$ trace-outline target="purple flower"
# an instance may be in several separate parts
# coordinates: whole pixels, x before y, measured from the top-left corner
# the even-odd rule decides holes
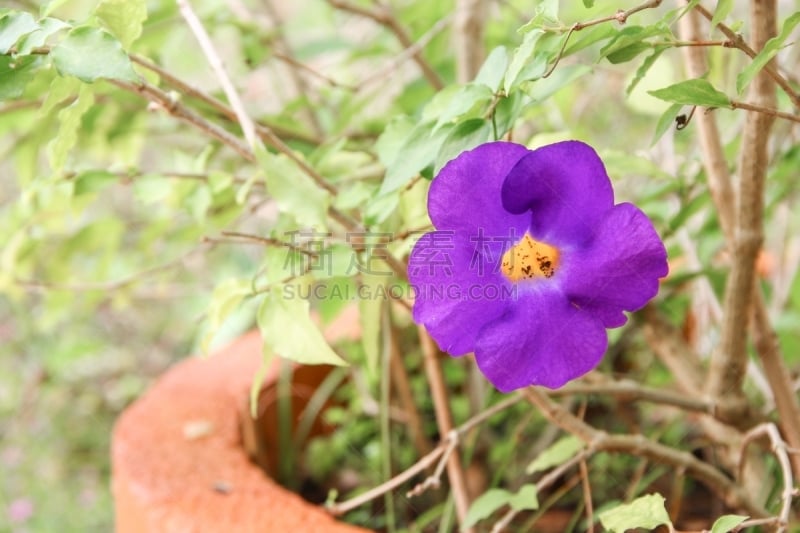
[[[444,167],[431,184],[427,208],[436,231],[421,236],[409,258],[409,279],[416,295],[413,312],[415,321],[424,325],[443,350],[455,356],[474,352],[479,368],[498,389],[505,392],[534,384],[557,388],[597,367],[607,347],[606,329],[622,326],[627,319],[623,311],[634,311],[644,306],[658,291],[659,279],[667,274],[667,255],[663,244],[646,215],[631,203],[614,204],[613,189],[602,162],[591,147],[578,141],[567,141],[532,150],[506,141],[485,144],[458,156]]]

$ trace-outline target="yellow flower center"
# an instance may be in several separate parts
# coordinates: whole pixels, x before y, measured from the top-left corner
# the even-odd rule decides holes
[[[527,232],[520,241],[504,253],[501,264],[501,271],[511,282],[517,282],[523,279],[532,279],[536,277],[549,278],[553,276],[558,265],[559,255],[558,249],[548,244],[534,240]]]

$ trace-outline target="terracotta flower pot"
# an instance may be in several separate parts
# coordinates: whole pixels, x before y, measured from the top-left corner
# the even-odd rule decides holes
[[[287,532],[354,533],[366,530],[335,521],[323,510],[277,484],[249,459],[244,446],[240,426],[253,378],[260,364],[261,340],[258,331],[246,335],[208,358],[190,358],[176,365],[163,375],[152,388],[121,415],[114,428],[112,446],[112,488],[116,509],[116,530],[120,533],[163,532]],[[356,335],[357,321],[352,316],[344,317],[327,329],[326,336],[331,341]],[[265,384],[274,383],[278,376],[278,363],[269,369]]]

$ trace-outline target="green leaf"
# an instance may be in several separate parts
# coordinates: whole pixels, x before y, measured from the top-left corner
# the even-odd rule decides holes
[[[712,526],[711,533],[727,533],[742,523],[749,518],[749,516],[737,515],[724,515],[717,519]]]
[[[512,87],[518,84],[518,78],[524,67],[528,64],[534,53],[538,41],[544,34],[544,30],[536,29],[525,34],[524,39],[520,46],[515,49],[510,63],[504,77],[503,87],[506,94],[510,94]]]
[[[742,94],[745,88],[765,65],[778,53],[783,44],[800,21],[800,11],[793,14],[785,20],[781,29],[779,35],[768,40],[763,49],[758,53],[750,64],[745,67],[737,77],[736,87],[738,94]]]
[[[414,122],[407,116],[402,115],[393,117],[375,143],[374,147],[380,161],[387,168],[395,161],[403,145],[407,142],[414,127]]]
[[[51,113],[53,109],[62,104],[79,92],[83,83],[75,77],[63,77],[57,76],[52,79],[45,98],[38,110],[39,116],[43,117]]]
[[[593,7],[594,5],[594,0],[583,0],[583,4],[585,8],[589,9]]]
[[[45,18],[39,21],[39,28],[22,39],[18,44],[18,54],[30,54],[36,48],[44,45],[50,36],[63,29],[71,27],[66,22],[53,18]]]
[[[538,455],[526,468],[526,473],[530,475],[538,471],[542,471],[563,464],[575,456],[583,449],[584,445],[580,439],[572,435],[568,435],[558,440]]]
[[[660,46],[653,49],[653,53],[648,56],[642,63],[642,64],[637,70],[633,78],[626,89],[626,94],[630,95],[635,88],[644,77],[660,56],[668,47],[664,46]]]
[[[723,93],[714,88],[706,79],[699,78],[687,80],[658,90],[647,91],[656,98],[677,104],[688,105],[695,105],[705,107],[730,107],[730,99]]]
[[[14,57],[10,56],[0,56],[0,100],[13,99],[20,97],[23,93],[27,85],[33,77],[37,68],[41,62],[41,58],[37,57],[29,56]]]
[[[494,94],[498,91],[502,82],[509,63],[508,52],[505,46],[498,46],[492,50],[484,62],[475,78],[474,83],[486,85]]]
[[[478,84],[470,83],[459,88],[458,92],[454,95],[446,109],[440,114],[437,122],[435,128],[438,128],[468,113],[476,107],[486,108],[493,97],[492,91],[483,84]]]
[[[296,163],[283,154],[274,154],[260,147],[257,151],[258,160],[265,173],[266,185],[268,192],[274,199],[280,211],[292,216],[300,225],[312,227],[318,230],[324,230],[327,226],[327,214],[330,203],[330,193],[316,184]]]
[[[714,28],[721,22],[725,20],[728,15],[731,11],[734,5],[733,0],[718,0],[716,10],[715,8],[714,14],[711,21],[711,27]]]
[[[51,167],[54,171],[59,172],[64,169],[69,151],[74,147],[77,141],[83,115],[90,109],[94,102],[94,95],[88,85],[82,85],[74,102],[60,111],[58,115],[60,126],[57,135],[47,146],[47,153]]]
[[[681,104],[672,104],[661,116],[658,121],[654,132],[654,136],[650,145],[654,145],[666,132],[675,121],[677,115],[684,105]]]
[[[509,503],[513,496],[508,490],[496,489],[489,489],[472,503],[462,524],[462,528],[469,528],[473,526],[478,522],[492,515],[496,510]]]
[[[413,177],[417,175],[426,167],[433,163],[434,159],[446,137],[452,128],[452,125],[444,125],[434,131],[434,123],[429,121],[417,125],[410,133],[408,138],[398,152],[396,158],[388,168],[378,195],[385,195],[399,189],[407,184]]]
[[[611,64],[618,64],[630,61],[643,52],[652,48],[651,45],[645,42],[638,42],[609,54],[606,57]]]
[[[147,9],[146,0],[102,0],[95,10],[95,13],[104,24],[119,40],[125,49],[129,49],[132,43],[141,35],[143,24],[147,17]]]
[[[243,299],[252,292],[251,282],[249,280],[233,279],[229,279],[219,284],[215,287],[206,310],[206,326],[205,333],[200,341],[201,351],[206,353],[220,328],[239,306]]]
[[[473,148],[487,141],[490,137],[492,129],[489,121],[481,118],[476,118],[465,121],[459,124],[452,130],[443,143],[436,160],[434,168],[435,173],[438,173],[441,168],[449,161],[465,151]]]
[[[257,320],[265,345],[277,354],[287,359],[303,364],[317,364],[346,365],[345,361],[338,356],[328,344],[317,327],[311,319],[309,312],[309,302],[295,294],[290,297],[284,297],[283,284],[272,287],[261,304],[257,313]]]
[[[514,91],[511,95],[501,98],[495,109],[493,120],[494,124],[493,129],[496,129],[497,136],[494,140],[498,139],[504,135],[512,128],[522,112],[524,107],[523,102],[523,94],[519,91]]]
[[[119,178],[115,175],[104,170],[90,170],[79,174],[74,179],[75,184],[73,193],[77,196],[94,193],[99,191],[111,184],[117,182]]]
[[[611,62],[619,62],[623,61],[626,55],[634,56],[643,50],[650,47],[650,45],[641,41],[656,36],[671,36],[671,33],[666,25],[662,23],[658,23],[650,26],[628,26],[618,31],[610,41],[600,51],[600,57],[606,57],[618,54],[617,61]],[[628,52],[622,52],[629,48]],[[644,48],[640,47],[644,44]]]
[[[516,511],[529,510],[535,510],[539,508],[538,495],[538,491],[535,484],[526,484],[521,487],[519,491],[510,498],[509,503],[510,507]]]
[[[39,29],[38,25],[31,14],[26,12],[15,12],[13,11],[0,16],[0,54],[6,54],[23,37]]]
[[[604,40],[610,39],[617,34],[617,30],[613,26],[604,24],[587,28],[579,32],[573,32],[573,33],[564,52],[563,57],[569,56],[594,44]]]
[[[659,494],[651,494],[637,498],[630,503],[621,505],[598,514],[598,518],[604,527],[613,533],[625,533],[628,529],[642,528],[651,530],[660,525],[671,524],[670,520],[664,505],[665,499]]]
[[[52,13],[58,8],[68,2],[70,0],[51,0],[45,3],[40,9],[40,13],[42,17],[47,17]]]
[[[547,24],[551,25],[559,23],[558,14],[559,0],[540,0],[537,4],[534,16],[524,25],[518,29],[518,33],[527,33],[533,30],[541,29]]]
[[[61,76],[72,75],[88,83],[103,78],[134,82],[140,79],[133,69],[130,60],[117,39],[105,30],[89,26],[81,26],[70,31],[64,39],[52,49],[51,54],[55,65]]]

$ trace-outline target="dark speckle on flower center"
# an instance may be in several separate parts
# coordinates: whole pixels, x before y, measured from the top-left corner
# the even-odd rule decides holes
[[[525,279],[532,279],[538,277],[551,278],[558,267],[559,253],[558,249],[548,244],[533,239],[527,232],[522,239],[503,254],[501,265],[501,271],[510,281],[515,282]]]

